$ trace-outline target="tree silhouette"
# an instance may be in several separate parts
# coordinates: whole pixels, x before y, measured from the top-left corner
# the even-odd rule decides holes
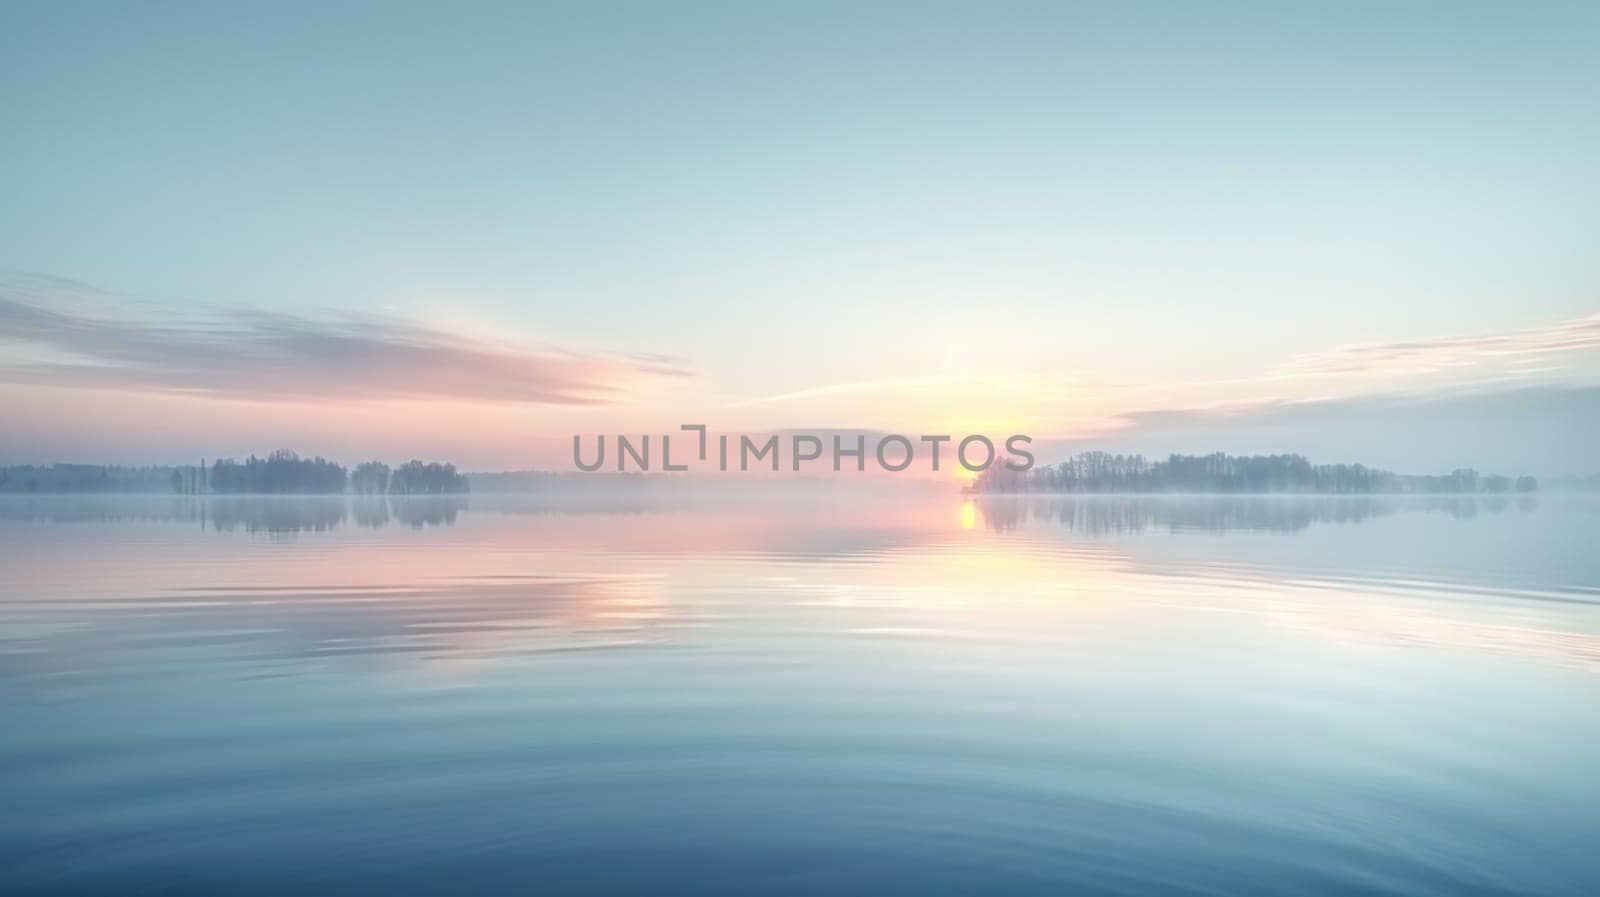
[[[466,477],[458,473],[453,464],[426,463],[413,459],[395,470],[390,478],[390,493],[403,495],[426,494],[463,493],[469,491]]]
[[[368,461],[357,466],[350,475],[350,485],[353,492],[365,495],[381,495],[388,491],[391,471],[387,465],[377,461]]]
[[[285,449],[273,452],[265,460],[252,456],[242,464],[231,459],[222,459],[213,463],[210,473],[212,491],[220,493],[295,494],[334,493],[344,492],[347,476],[344,467],[319,457],[304,460],[292,451]]]

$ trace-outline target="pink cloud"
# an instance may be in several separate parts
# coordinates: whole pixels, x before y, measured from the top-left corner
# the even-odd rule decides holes
[[[230,311],[196,319],[136,321],[54,309],[32,299],[25,290],[0,285],[0,338],[31,351],[33,360],[0,361],[0,383],[106,389],[254,400],[307,399],[458,399],[568,406],[604,405],[623,399],[652,381],[691,375],[682,359],[656,355],[583,352],[550,347],[529,348],[498,344],[396,319],[369,317],[318,320],[281,313]]]

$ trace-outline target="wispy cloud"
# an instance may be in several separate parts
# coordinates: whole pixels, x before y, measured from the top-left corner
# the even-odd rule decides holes
[[[549,347],[524,348],[477,339],[397,319],[359,316],[326,321],[276,312],[224,311],[201,317],[147,316],[144,320],[52,308],[36,300],[37,280],[28,285],[0,284],[0,351],[13,347],[0,358],[0,382],[177,393],[244,399],[380,399],[445,398],[559,405],[594,405],[616,401],[657,379],[687,376],[691,372],[682,360],[665,356],[578,352]]]
[[[1440,337],[1421,340],[1349,346],[1298,356],[1285,365],[1285,372],[1301,375],[1354,375],[1381,376],[1437,372],[1489,363],[1523,366],[1550,356],[1600,348],[1600,313],[1544,326],[1500,333]]]

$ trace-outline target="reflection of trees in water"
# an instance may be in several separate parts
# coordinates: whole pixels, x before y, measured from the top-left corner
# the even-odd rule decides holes
[[[382,528],[393,522],[416,529],[427,527],[455,525],[459,512],[469,507],[467,497],[458,495],[398,497],[366,496],[353,499],[350,506],[351,516],[356,525],[371,528]]]
[[[1415,497],[1369,496],[1310,498],[1216,496],[1108,497],[1065,497],[991,496],[975,499],[988,528],[1005,533],[1038,524],[1053,526],[1090,536],[1165,530],[1299,532],[1315,524],[1356,523],[1405,511],[1440,513],[1459,519],[1476,517],[1482,511],[1498,515],[1511,507],[1508,498],[1463,495]],[[1536,507],[1536,499],[1525,497],[1516,502],[1518,510],[1528,511]]]
[[[346,508],[343,498],[284,500],[266,497],[229,497],[213,499],[199,506],[202,513],[208,512],[211,528],[217,531],[241,530],[248,532],[286,533],[307,531],[324,532],[345,522]]]
[[[396,523],[415,528],[455,525],[459,512],[468,507],[468,497],[458,495],[412,497],[356,496],[317,496],[295,497],[261,496],[69,496],[7,497],[0,501],[0,520],[59,523],[146,522],[189,523],[212,531],[281,534],[304,532],[325,532],[351,522],[360,527],[381,528]]]
[[[356,525],[368,528],[381,528],[387,525],[391,518],[388,501],[383,496],[363,495],[353,499],[351,503],[351,517]]]
[[[395,497],[362,496],[347,500],[343,497],[329,499],[285,500],[266,498],[247,500],[214,500],[213,527],[223,531],[240,525],[248,531],[287,532],[321,532],[343,524],[348,518],[360,527],[383,528],[392,522],[414,528],[455,525],[459,512],[467,507],[467,498],[462,496]]]
[[[414,529],[436,526],[450,526],[456,523],[457,514],[468,507],[467,497],[458,495],[443,495],[424,497],[409,496],[403,498],[395,497],[388,501],[395,520]]]

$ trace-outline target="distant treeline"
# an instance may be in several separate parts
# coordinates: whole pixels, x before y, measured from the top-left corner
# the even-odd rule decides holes
[[[315,494],[344,492],[348,477],[344,467],[320,457],[305,459],[288,450],[278,450],[263,460],[252,455],[243,463],[228,459],[215,460],[201,481],[186,489],[174,478],[174,491],[200,491],[222,493],[271,494]],[[183,474],[175,470],[175,478]]]
[[[1582,491],[1591,492],[1600,491],[1600,473],[1584,476],[1567,475],[1553,478],[1549,484],[1550,489],[1561,491]]]
[[[139,493],[172,491],[173,467],[124,467],[58,463],[50,466],[35,466],[29,465],[0,467],[0,493]]]
[[[1533,476],[1510,477],[1482,474],[1470,469],[1458,469],[1447,475],[1431,476],[1404,475],[1356,464],[1315,465],[1298,454],[1232,456],[1221,453],[1202,456],[1170,454],[1166,460],[1152,461],[1142,456],[1087,452],[1055,465],[1043,465],[1021,473],[996,464],[981,474],[969,489],[984,493],[1221,493],[1412,494],[1533,492],[1539,487]]]
[[[47,466],[16,466],[0,468],[0,493],[98,493],[169,492],[183,494],[334,494],[352,491],[360,494],[431,495],[469,492],[468,480],[453,465],[413,460],[393,469],[381,462],[371,461],[358,465],[353,472],[334,462],[318,457],[304,459],[291,450],[278,450],[263,458],[252,456],[241,462],[229,458],[191,466],[129,467],[58,464]]]

